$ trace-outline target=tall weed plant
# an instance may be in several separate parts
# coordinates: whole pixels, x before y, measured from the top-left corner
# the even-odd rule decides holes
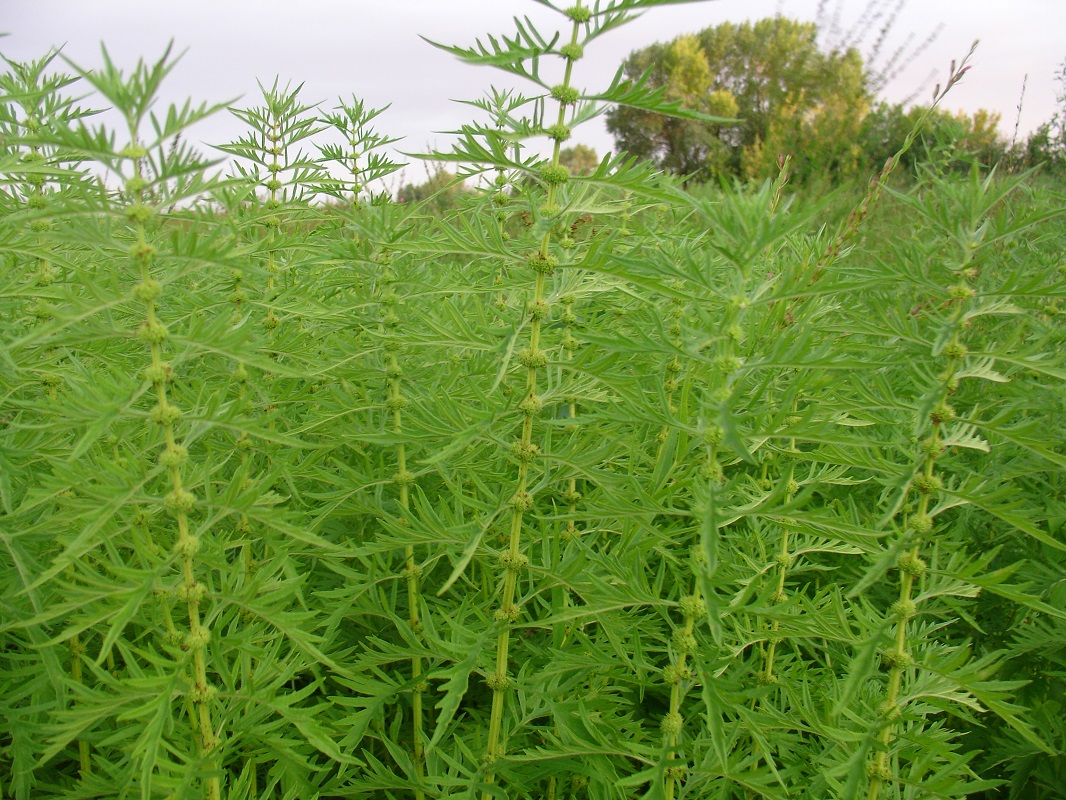
[[[946,177],[933,165],[904,193],[886,188],[897,154],[842,221],[825,218],[826,205],[790,195],[788,158],[774,182],[693,195],[643,163],[611,155],[587,175],[571,175],[558,156],[575,128],[616,104],[702,120],[636,80],[586,89],[581,68],[587,45],[663,1],[619,0],[563,8],[538,0],[561,15],[558,34],[517,19],[515,33],[444,50],[524,79],[530,93],[490,91],[449,151],[426,154],[482,188],[459,196],[447,214],[373,194],[374,181],[400,168],[383,153],[382,113],[351,97],[327,111],[302,101],[299,87],[263,84],[261,104],[231,110],[248,129],[212,162],[187,144],[186,131],[220,109],[191,103],[156,113],[152,103],[175,60],[87,69],[55,58],[9,64],[3,82],[0,213],[0,567],[2,571],[0,796],[16,798],[781,798],[1058,797],[1062,776],[1063,530],[1063,333],[1062,197],[1042,195],[1021,176]],[[110,130],[76,99],[90,89],[125,125]],[[932,107],[966,71],[955,65]]]

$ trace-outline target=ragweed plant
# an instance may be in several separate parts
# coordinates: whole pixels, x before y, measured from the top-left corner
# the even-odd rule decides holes
[[[0,115],[0,581],[0,788],[7,797],[544,797],[553,800],[962,797],[1053,786],[1063,738],[1054,729],[1054,686],[1062,538],[1063,412],[1061,198],[1032,192],[1026,176],[950,179],[934,169],[905,191],[875,181],[844,220],[777,183],[687,190],[626,155],[609,156],[587,175],[569,175],[559,156],[580,125],[615,103],[697,119],[639,80],[582,88],[581,61],[596,39],[661,1],[621,0],[557,7],[564,33],[546,35],[519,19],[514,35],[445,50],[526,81],[527,95],[499,89],[468,105],[487,116],[459,129],[453,150],[431,155],[469,184],[450,206],[392,202],[374,182],[393,169],[371,124],[388,118],[353,99],[322,113],[288,89],[264,86],[263,107],[239,112],[250,133],[220,150],[237,163],[216,168],[186,143],[211,106],[151,107],[171,58],[124,73],[105,55],[103,69],[49,78],[48,61],[8,66]],[[123,124],[113,132],[65,98],[92,88]]]

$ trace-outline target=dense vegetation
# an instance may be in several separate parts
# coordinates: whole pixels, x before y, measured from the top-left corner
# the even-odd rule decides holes
[[[56,74],[53,53],[3,75],[0,309],[0,796],[19,798],[868,798],[1058,798],[1066,776],[1066,601],[1063,190],[1026,174],[954,174],[940,161],[922,162],[912,185],[890,189],[901,153],[863,190],[819,200],[792,195],[788,159],[766,183],[689,192],[645,162],[614,156],[575,175],[559,162],[573,126],[615,106],[718,124],[641,81],[578,89],[584,46],[660,0],[617,0],[561,10],[563,34],[545,36],[529,27],[452,53],[530,79],[531,95],[490,92],[450,152],[431,155],[477,188],[436,204],[442,192],[400,203],[372,194],[373,182],[398,168],[383,154],[379,112],[350,99],[326,113],[280,85],[264,86],[261,105],[235,110],[249,133],[221,149],[233,159],[221,176],[183,134],[215,108],[190,104],[156,115],[149,108],[173,61]],[[126,125],[110,131],[70,99],[94,88]],[[936,111],[918,112],[902,146],[909,147]],[[526,145],[539,136],[551,142],[547,160]],[[958,65],[936,99],[963,76]]]

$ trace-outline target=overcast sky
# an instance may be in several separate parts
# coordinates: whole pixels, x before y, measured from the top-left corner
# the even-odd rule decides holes
[[[99,65],[102,42],[119,65],[132,66],[138,58],[157,59],[171,38],[185,54],[163,88],[165,102],[237,100],[238,105],[259,105],[257,80],[304,83],[301,99],[331,108],[339,97],[357,96],[373,107],[392,105],[376,122],[380,132],[405,138],[400,147],[413,152],[447,145],[448,137],[434,132],[453,129],[477,112],[448,99],[478,99],[490,85],[508,86],[508,76],[497,70],[465,65],[421,40],[418,35],[444,43],[469,44],[486,33],[511,34],[513,16],[529,16],[543,33],[564,19],[530,0],[157,0],[0,0],[0,51],[11,60],[40,58],[50,46],[63,46],[63,54],[84,68]],[[989,108],[1003,114],[1002,130],[1008,138],[1013,133],[1024,76],[1029,76],[1019,125],[1023,135],[1051,116],[1057,104],[1055,75],[1066,56],[1066,0],[908,0],[893,32],[889,53],[912,33],[919,42],[943,23],[944,28],[935,43],[886,89],[887,99],[900,100],[922,87],[922,101],[945,75],[952,59],[964,57],[974,39],[981,40],[971,71],[944,102],[948,110]],[[819,0],[711,0],[649,10],[640,19],[598,40],[577,67],[574,83],[590,90],[605,85],[626,55],[636,48],[720,23],[782,14],[800,19],[815,19]],[[242,125],[223,114],[193,130],[190,138],[217,144],[240,135]],[[600,120],[576,132],[574,140],[589,143],[601,154],[613,145]],[[857,19],[868,0],[840,0],[844,25]],[[408,179],[416,183],[425,176],[415,165]]]

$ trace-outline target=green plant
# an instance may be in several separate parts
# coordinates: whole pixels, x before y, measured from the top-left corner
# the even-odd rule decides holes
[[[186,144],[185,131],[216,108],[190,105],[150,112],[172,57],[122,73],[105,53],[103,68],[47,78],[49,56],[3,77],[0,204],[0,581],[0,757],[4,797],[662,798],[1054,797],[1063,755],[1055,692],[1061,682],[1063,395],[1061,197],[1024,175],[956,174],[944,152],[928,151],[915,186],[896,192],[887,181],[936,111],[923,110],[873,182],[828,202],[792,194],[793,161],[782,159],[773,181],[690,192],[645,162],[615,154],[580,175],[561,163],[574,128],[615,105],[713,123],[643,77],[620,75],[602,91],[581,87],[584,50],[657,0],[621,0],[564,7],[538,0],[559,13],[565,34],[544,34],[520,19],[514,35],[445,50],[526,80],[530,95],[495,90],[469,105],[485,116],[461,129],[452,150],[428,155],[471,187],[442,205],[438,194],[396,203],[375,182],[396,171],[374,126],[388,117],[352,98],[327,113],[303,104],[297,90],[263,86],[262,107],[236,111],[250,132],[221,150],[237,159],[226,173]],[[114,133],[64,98],[91,86],[126,124]]]

